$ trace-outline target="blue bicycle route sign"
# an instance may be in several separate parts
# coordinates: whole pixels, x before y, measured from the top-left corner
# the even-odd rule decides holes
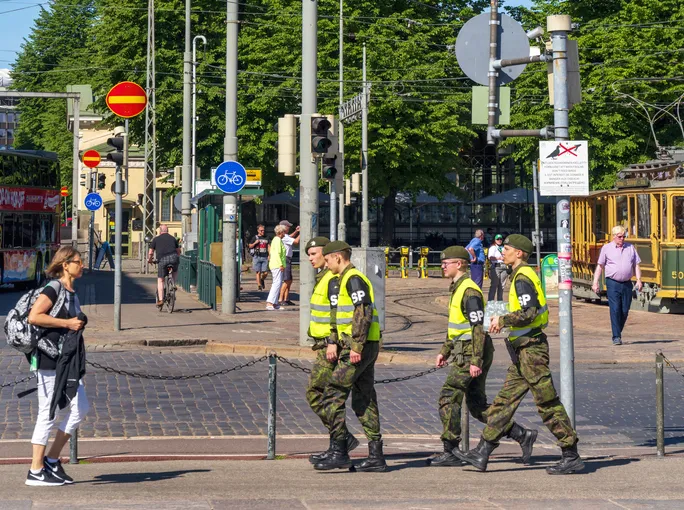
[[[89,193],[85,198],[84,202],[87,209],[91,211],[96,211],[102,206],[103,202],[101,197],[96,193]]]
[[[225,193],[238,193],[246,184],[247,177],[245,168],[239,163],[235,161],[225,161],[218,166],[215,171],[215,181],[218,188]]]

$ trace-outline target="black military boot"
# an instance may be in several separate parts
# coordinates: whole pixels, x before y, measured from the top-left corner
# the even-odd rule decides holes
[[[329,456],[332,451],[333,446],[333,442],[332,437],[329,442],[329,448],[325,451],[315,454],[310,455],[309,457],[309,461],[311,464],[315,464],[325,459]]]
[[[371,441],[368,443],[369,451],[369,456],[359,464],[354,465],[354,471],[363,471],[382,472],[386,470],[387,466],[383,452],[383,443],[380,439],[379,441]]]
[[[457,449],[452,451],[453,455],[459,459],[473,466],[482,472],[486,471],[489,457],[493,450],[499,446],[500,444],[487,441],[481,438],[479,444],[473,449],[465,453],[461,452]]]
[[[435,467],[450,466],[461,466],[465,463],[453,455],[452,450],[458,449],[460,440],[452,440],[450,441],[443,441],[443,453],[435,455],[435,456],[428,460],[428,464]]]
[[[584,465],[577,451],[577,443],[571,447],[563,447],[561,460],[558,464],[546,468],[547,473],[551,475],[562,475],[575,473],[584,469]]]
[[[314,465],[314,469],[319,470],[347,469],[353,466],[347,452],[347,443],[345,439],[341,441],[332,441],[332,449],[330,454],[324,459]]]
[[[329,456],[332,450],[332,440],[331,438],[330,443],[328,450],[317,454],[313,454],[309,456],[309,461],[312,465],[323,460]],[[347,452],[351,452],[353,450],[358,447],[359,443],[358,439],[349,432],[346,438]]]
[[[526,429],[514,422],[512,427],[506,435],[520,444],[522,451],[522,463],[526,465],[530,464],[530,462],[534,444],[537,438],[538,432],[537,430],[530,429]]]

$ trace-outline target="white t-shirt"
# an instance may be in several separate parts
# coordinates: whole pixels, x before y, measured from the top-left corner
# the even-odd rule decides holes
[[[286,250],[286,258],[291,258],[293,255],[293,247],[295,239],[294,238],[287,234],[282,238],[283,245],[284,243]]]
[[[503,263],[503,257],[502,250],[504,245],[500,246],[493,244],[488,251],[488,257],[490,261],[494,261],[497,263]]]

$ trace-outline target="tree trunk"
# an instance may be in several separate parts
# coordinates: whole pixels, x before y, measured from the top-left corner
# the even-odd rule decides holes
[[[391,187],[385,199],[383,205],[383,218],[382,241],[385,246],[392,246],[393,242],[395,226],[395,211],[397,190]]]

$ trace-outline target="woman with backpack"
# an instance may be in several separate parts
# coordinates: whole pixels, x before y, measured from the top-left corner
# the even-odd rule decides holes
[[[32,439],[33,453],[31,466],[25,484],[33,486],[53,486],[73,483],[73,479],[66,474],[60,462],[61,451],[88,411],[89,407],[82,380],[79,373],[79,382],[73,397],[63,405],[68,408],[68,412],[59,426],[54,440],[49,451],[45,454],[50,433],[56,421],[56,416],[50,418],[52,406],[54,412],[53,398],[56,392],[55,383],[59,384],[57,367],[60,360],[60,349],[70,332],[80,332],[88,321],[81,312],[79,301],[74,289],[74,281],[82,276],[83,264],[80,253],[72,247],[62,247],[55,254],[47,270],[48,276],[56,278],[45,287],[30,310],[28,320],[30,324],[44,329],[37,347],[30,356],[31,368],[37,371],[38,414]],[[83,340],[80,334],[77,342],[81,357],[81,364],[85,364]],[[49,314],[56,303],[63,303],[61,309],[58,313]],[[84,374],[84,367],[80,368]]]

